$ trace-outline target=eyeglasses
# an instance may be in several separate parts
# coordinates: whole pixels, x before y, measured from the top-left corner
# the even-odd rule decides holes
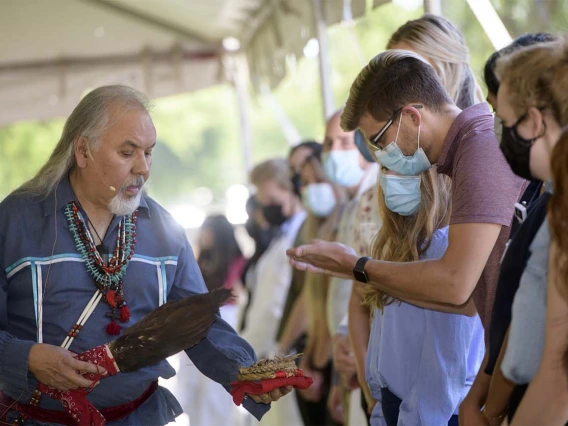
[[[368,141],[370,145],[376,149],[384,149],[379,145],[379,141],[390,127],[393,123],[397,116],[400,114],[404,107],[401,107],[395,112],[379,132],[375,135],[370,137]],[[423,108],[423,105],[419,104],[414,105],[410,105],[413,107],[419,109]]]

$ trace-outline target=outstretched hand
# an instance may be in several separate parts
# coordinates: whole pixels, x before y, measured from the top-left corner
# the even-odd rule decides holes
[[[290,264],[299,270],[325,274],[347,279],[354,279],[352,271],[358,258],[355,251],[351,248],[336,242],[328,242],[316,240],[312,244],[304,245],[294,248],[288,249],[287,254],[289,258]]]

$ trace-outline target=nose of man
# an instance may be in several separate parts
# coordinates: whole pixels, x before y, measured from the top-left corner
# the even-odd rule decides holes
[[[151,166],[151,156],[146,156],[145,154],[141,154],[137,159],[132,170],[132,174],[143,176],[145,180],[149,177]]]

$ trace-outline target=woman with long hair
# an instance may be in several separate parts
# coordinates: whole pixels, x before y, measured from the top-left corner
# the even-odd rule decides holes
[[[426,425],[458,424],[457,408],[467,393],[482,360],[484,351],[483,328],[479,317],[439,312],[418,307],[396,299],[373,286],[364,286],[361,291],[364,301],[374,311],[367,358],[366,378],[373,397],[378,401],[371,416],[371,425],[395,425],[399,424]],[[374,259],[399,262],[407,262],[442,258],[448,244],[448,227],[451,210],[451,183],[448,177],[431,170],[418,176],[398,176],[383,167],[379,187],[379,211],[382,225],[373,243],[372,254]]]
[[[207,287],[210,291],[221,288],[226,288],[231,289],[236,286],[241,285],[240,278],[242,271],[246,262],[236,238],[234,228],[224,215],[213,215],[206,218],[201,228],[199,238],[199,255],[197,261],[203,275]]]
[[[497,114],[503,121],[503,135],[507,132],[512,137],[508,142],[515,151],[518,162],[526,164],[531,176],[546,182],[551,179],[550,161],[554,158],[554,149],[560,137],[562,127],[568,124],[568,43],[564,37],[557,40],[524,48],[498,60],[496,70],[501,80],[497,102]],[[550,238],[548,221],[544,221],[530,245],[530,254],[512,305],[512,316],[506,350],[501,366],[502,374],[516,385],[508,404],[509,420],[519,424],[534,423],[553,424],[559,419],[551,417],[554,410],[543,412],[548,404],[542,398],[549,393],[542,391],[542,382],[532,385],[539,368],[550,368],[550,359],[543,356],[546,352],[545,329],[547,304],[551,303],[552,291],[549,286],[547,302],[547,282],[552,278],[548,276]],[[522,399],[524,408],[517,416],[515,412]],[[529,395],[524,395],[529,384],[532,390]],[[530,417],[539,411],[543,417]],[[554,192],[554,188],[547,185],[548,190]],[[548,329],[554,328],[554,323]]]
[[[209,291],[221,288],[231,289],[236,297],[234,301],[220,308],[220,317],[233,328],[237,328],[239,317],[239,307],[238,300],[243,291],[241,277],[246,261],[236,239],[234,228],[224,215],[211,215],[205,219],[198,236],[198,253],[197,261],[202,273],[206,285]],[[178,382],[175,387],[184,411],[189,414],[192,426],[208,426],[214,424],[221,424],[229,426],[238,424],[239,416],[238,408],[234,404],[231,397],[222,386],[210,380],[202,374],[183,356],[176,355],[179,366],[176,377]]]
[[[306,272],[303,278],[302,292],[301,296],[304,302],[307,325],[305,342],[299,342],[295,349],[304,353],[299,365],[314,379],[314,384],[308,389],[299,392],[299,403],[305,425],[335,424],[333,417],[326,407],[331,385],[332,364],[331,359],[331,338],[326,316],[329,282],[329,277],[317,274]],[[301,180],[300,190],[303,204],[308,214],[301,232],[301,240],[306,241],[311,241],[315,239],[334,241],[337,233],[342,209],[346,196],[340,187],[332,184],[326,177],[320,162],[316,156],[311,156],[305,162],[300,172]]]
[[[459,29],[447,19],[437,15],[425,14],[421,18],[409,21],[400,27],[391,37],[387,45],[387,49],[402,49],[414,51],[426,59],[433,67],[450,97],[460,109],[464,109],[483,101],[483,96],[468,63],[469,57],[469,52],[463,36]],[[365,362],[370,333],[369,318],[370,312],[362,303],[361,297],[357,289],[363,285],[355,282],[352,293],[349,310],[349,333],[356,362],[359,381],[363,389],[367,411],[371,410],[375,403],[364,381],[365,373]],[[369,229],[377,229],[379,225],[378,218],[374,216],[375,210],[374,206],[378,203],[377,191],[373,188],[362,195],[358,210],[361,224],[365,229],[355,230],[353,246],[362,248],[360,255],[369,255],[368,246],[365,236]]]

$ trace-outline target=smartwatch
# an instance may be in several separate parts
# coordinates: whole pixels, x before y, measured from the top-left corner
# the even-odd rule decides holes
[[[365,264],[372,258],[367,256],[359,258],[353,270],[353,274],[355,279],[360,282],[364,283],[368,283],[368,276],[366,272],[365,271]]]

